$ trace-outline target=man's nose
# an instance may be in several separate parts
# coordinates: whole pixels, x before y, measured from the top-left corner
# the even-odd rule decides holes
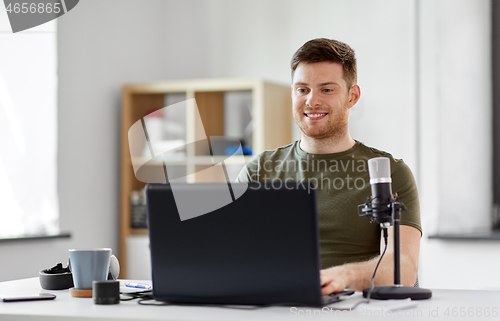
[[[311,91],[308,95],[306,101],[306,105],[312,107],[320,106],[321,104],[321,100],[317,92],[313,91]]]

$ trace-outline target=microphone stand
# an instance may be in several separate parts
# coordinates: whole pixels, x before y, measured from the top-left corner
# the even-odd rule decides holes
[[[401,284],[400,247],[400,222],[401,210],[406,208],[404,204],[396,201],[392,201],[387,205],[391,208],[394,230],[394,285],[390,286],[382,286],[374,287],[371,292],[369,288],[362,291],[365,298],[370,294],[370,298],[385,300],[390,299],[403,299],[410,298],[413,300],[429,299],[432,295],[431,290],[415,287],[404,286]],[[380,223],[383,228],[387,228],[390,224],[386,222],[384,223]],[[366,210],[368,204],[364,204],[366,209],[362,212],[370,212],[371,210]]]

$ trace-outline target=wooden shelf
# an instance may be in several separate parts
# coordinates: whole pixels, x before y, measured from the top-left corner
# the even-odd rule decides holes
[[[130,196],[132,191],[143,189],[146,183],[135,178],[134,167],[141,165],[153,171],[164,162],[145,159],[141,156],[146,143],[132,143],[133,149],[129,149],[128,132],[132,126],[153,111],[165,107],[166,95],[179,94],[187,100],[185,111],[185,123],[181,124],[185,130],[185,142],[197,142],[212,136],[225,136],[225,109],[232,107],[224,105],[226,93],[243,91],[251,93],[251,115],[254,126],[250,144],[254,155],[292,142],[291,90],[289,85],[278,84],[258,79],[200,79],[196,80],[170,81],[152,83],[126,84],[122,87],[121,169],[120,212],[120,244],[119,257],[121,264],[120,278],[127,278],[127,248],[126,241],[129,236],[147,235],[147,229],[132,229],[130,217]],[[241,157],[216,156],[211,157],[208,150],[197,145],[186,145],[186,159],[166,162],[166,166],[185,166],[188,173],[196,173],[185,180],[190,183],[220,181],[221,177],[211,177],[201,170],[222,163],[229,166],[241,163]],[[256,156],[244,156],[245,164]],[[190,102],[194,97],[197,109]]]
[[[236,164],[240,162],[240,157],[235,158],[227,156],[194,156],[190,157],[186,157],[185,160],[173,161],[165,161],[169,165],[185,166],[188,165],[211,165],[218,164],[223,162],[228,165],[232,164]],[[132,163],[144,164],[148,166],[163,166],[163,162],[158,161],[154,160],[148,160],[141,157],[132,157]],[[255,156],[249,156],[245,155],[243,157],[245,164],[251,161]]]
[[[148,230],[146,229],[132,228],[134,229],[130,229],[129,235],[148,235]]]

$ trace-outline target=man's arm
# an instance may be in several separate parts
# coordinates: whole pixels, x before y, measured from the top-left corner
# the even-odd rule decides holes
[[[320,271],[320,278],[322,287],[322,294],[327,295],[331,293],[338,292],[348,288],[359,291],[370,287],[370,281],[375,267],[380,257],[379,256],[367,261],[355,263],[350,263],[325,269]],[[405,286],[413,286],[416,280],[418,267],[418,260],[421,232],[412,226],[400,225],[400,237],[401,253],[400,257],[401,265],[401,283]],[[388,229],[388,248],[378,268],[374,282],[375,286],[394,284],[394,259],[393,228]]]

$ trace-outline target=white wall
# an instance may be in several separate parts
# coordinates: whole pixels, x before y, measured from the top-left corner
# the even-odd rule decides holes
[[[420,166],[421,170],[420,185],[421,206],[426,234],[440,232],[468,233],[489,228],[492,200],[492,99],[491,74],[491,18],[490,1],[421,0],[420,57],[421,112],[420,131]],[[420,273],[423,285],[436,288],[500,289],[500,243],[496,241],[447,241],[424,238],[422,240],[420,263]]]
[[[361,99],[352,110],[350,127],[353,137],[377,148],[389,151],[399,158],[403,158],[413,169],[417,168],[416,128],[415,117],[415,51],[414,30],[415,8],[413,0],[395,0],[313,1],[306,3],[302,1],[235,1],[219,0],[210,2],[208,25],[210,29],[211,44],[208,48],[211,57],[210,74],[214,77],[261,77],[290,84],[290,61],[293,54],[302,44],[311,39],[321,37],[337,39],[348,43],[356,52],[358,63],[358,83],[361,88]],[[392,113],[394,122],[387,119],[386,113]]]
[[[175,10],[170,10],[170,2],[158,1],[145,2],[137,1],[83,1],[70,13],[59,20],[59,181],[62,217],[67,228],[73,232],[75,242],[89,246],[111,246],[117,250],[118,240],[119,161],[121,118],[121,85],[128,82],[138,82],[197,77],[207,77],[208,59],[199,58],[201,48],[207,46],[206,37],[199,25],[203,23],[204,17],[201,10],[193,13],[191,7],[183,2],[177,3]],[[191,12],[182,19],[178,12]],[[174,33],[174,29],[183,30],[178,34]]]
[[[459,206],[475,210],[474,215],[487,222],[487,206],[477,209],[478,199],[469,200],[445,187],[460,166],[467,178],[459,185],[471,192],[487,204],[491,204],[488,159],[488,114],[491,105],[488,97],[487,30],[489,15],[487,0],[473,1],[421,0],[421,29],[416,29],[416,0],[256,1],[151,1],[86,0],[59,20],[59,186],[62,229],[71,231],[74,237],[69,241],[44,241],[44,245],[24,244],[0,245],[1,257],[26,263],[16,265],[16,270],[0,267],[10,272],[3,279],[36,275],[38,269],[67,258],[67,248],[75,246],[109,246],[118,251],[118,222],[120,99],[120,86],[126,82],[213,77],[255,77],[290,83],[289,62],[294,51],[307,40],[317,37],[333,38],[349,43],[357,52],[361,100],[351,113],[351,131],[355,138],[404,159],[414,171],[419,180],[424,228],[420,273],[421,285],[429,287],[500,288],[500,279],[497,275],[498,262],[491,261],[492,252],[500,250],[500,244],[460,243],[426,240],[438,224],[446,226],[446,202],[463,201]],[[469,183],[478,166],[471,167],[467,151],[471,148],[484,154],[474,187]],[[416,55],[417,30],[421,36],[421,60]],[[478,48],[468,52],[456,50],[455,46],[470,49],[468,39]],[[421,95],[417,97],[417,79],[420,79]],[[458,164],[452,152],[457,151],[460,155]],[[469,55],[474,63],[463,62]],[[492,282],[485,282],[491,276]]]

